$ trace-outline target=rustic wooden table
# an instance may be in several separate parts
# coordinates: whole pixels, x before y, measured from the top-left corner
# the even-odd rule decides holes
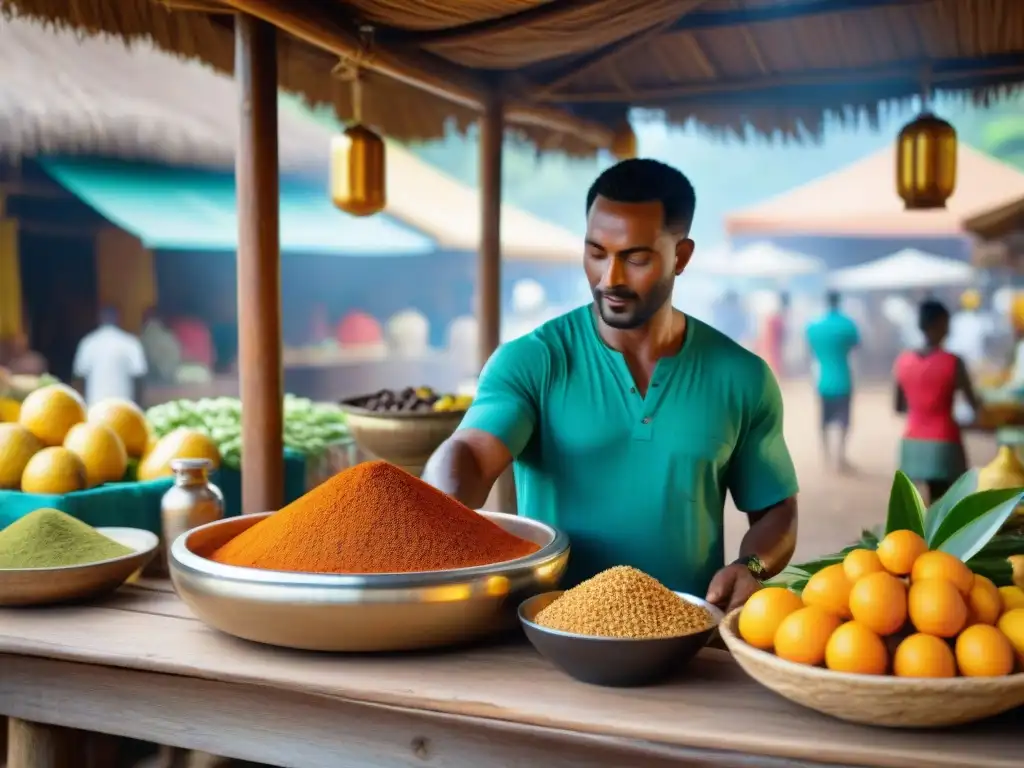
[[[437,653],[351,657],[290,652],[237,641],[202,626],[162,581],[124,587],[117,595],[94,606],[0,611],[0,714],[13,717],[8,768],[60,768],[83,765],[70,745],[77,731],[100,732],[293,768],[370,768],[518,766],[584,767],[661,766],[881,766],[887,768],[1020,768],[1024,712],[1018,711],[974,727],[943,732],[910,732],[868,728],[842,723],[791,704],[756,685],[721,651],[706,650],[683,678],[670,684],[635,690],[601,689],[574,682],[552,668],[524,644]]]

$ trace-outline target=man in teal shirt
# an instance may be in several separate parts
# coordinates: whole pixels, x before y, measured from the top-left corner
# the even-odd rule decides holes
[[[797,520],[795,471],[783,435],[783,412],[780,388],[765,362],[708,325],[671,307],[674,280],[685,271],[695,246],[688,236],[695,208],[695,192],[683,173],[653,160],[627,160],[603,172],[588,191],[584,268],[595,300],[499,347],[484,368],[473,404],[456,433],[438,449],[427,465],[423,478],[473,508],[482,506],[499,475],[514,461],[519,513],[561,528],[570,536],[572,549],[566,582],[570,586],[607,568],[624,564],[639,568],[676,590],[702,595],[725,608],[741,605],[765,577],[781,572],[794,550]],[[726,491],[751,522],[736,560],[726,565],[722,532]]]
[[[833,424],[839,429],[839,439],[836,456],[838,468],[843,471],[849,468],[846,456],[846,448],[849,429],[852,398],[852,376],[849,361],[850,354],[858,346],[860,341],[857,327],[853,320],[840,311],[840,295],[833,291],[827,295],[828,309],[823,316],[809,325],[806,332],[808,343],[814,358],[816,384],[821,404],[821,438],[825,457],[828,461],[832,455],[829,438],[829,429]]]

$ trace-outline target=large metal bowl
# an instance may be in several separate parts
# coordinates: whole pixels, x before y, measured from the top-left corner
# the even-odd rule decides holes
[[[422,412],[405,412],[373,411],[344,401],[340,406],[345,413],[349,430],[358,447],[371,458],[382,459],[398,466],[419,477],[431,454],[456,430],[466,411]]]
[[[461,644],[514,628],[517,606],[528,597],[554,589],[566,570],[570,544],[565,534],[537,521],[500,513],[480,513],[507,531],[542,546],[535,554],[508,562],[456,570],[397,574],[339,575],[286,572],[228,566],[203,557],[270,514],[237,516],[201,526],[179,536],[171,545],[169,561],[171,579],[179,596],[204,623],[235,637],[272,645],[310,650],[360,652],[407,650]]]

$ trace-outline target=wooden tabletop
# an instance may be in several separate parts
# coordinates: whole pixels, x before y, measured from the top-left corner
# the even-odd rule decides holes
[[[678,755],[691,754],[688,765],[797,765],[848,765],[893,768],[1020,768],[1024,710],[969,727],[948,731],[915,732],[870,728],[844,723],[793,705],[756,684],[722,651],[705,650],[675,682],[642,689],[603,689],[575,682],[553,668],[527,645],[515,643],[457,651],[359,657],[295,652],[261,646],[227,637],[198,622],[163,582],[147,582],[128,587],[95,606],[0,610],[0,705],[0,713],[30,719],[61,693],[57,690],[70,677],[107,676],[93,688],[109,702],[123,698],[129,720],[159,680],[183,691],[237,692],[240,700],[222,706],[243,711],[270,688],[278,699],[300,696],[317,697],[364,712],[443,717],[475,726],[489,724],[526,741],[550,738],[614,739],[614,748],[660,758],[646,764],[679,764]],[[18,711],[10,711],[19,674],[27,688],[32,673],[36,703],[23,703]],[[129,670],[148,674],[149,683],[120,691],[117,674],[129,679]],[[126,727],[115,732],[159,741],[159,728],[151,734]],[[63,664],[74,676],[44,667],[49,662]],[[424,759],[427,747],[414,739],[413,753]],[[724,752],[733,756],[720,762],[709,757]],[[412,765],[416,762],[383,762],[374,765]],[[215,750],[205,743],[178,745]],[[84,728],[81,722],[52,722]],[[463,765],[455,760],[428,764]]]

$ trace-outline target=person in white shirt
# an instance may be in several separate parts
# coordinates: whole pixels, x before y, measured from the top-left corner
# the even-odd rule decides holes
[[[144,349],[139,339],[119,327],[117,310],[107,306],[101,312],[99,327],[84,337],[77,348],[73,364],[73,372],[76,377],[83,379],[86,403],[91,405],[106,398],[117,398],[127,400],[136,400],[139,380],[146,375],[148,369]]]

